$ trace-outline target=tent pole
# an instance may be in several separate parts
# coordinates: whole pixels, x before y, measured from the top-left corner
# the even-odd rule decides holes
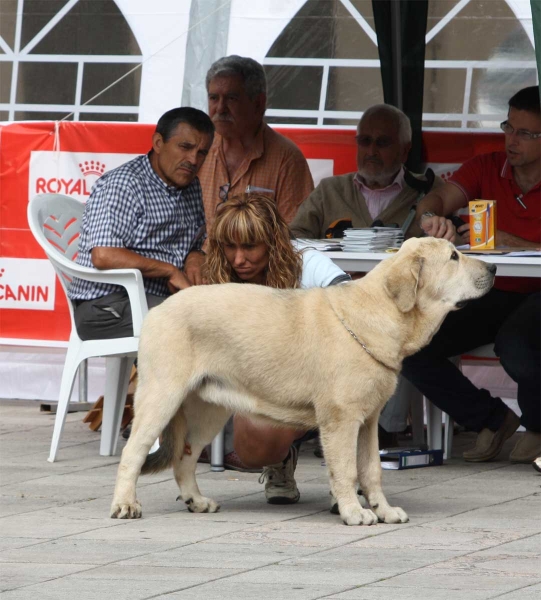
[[[391,14],[392,67],[393,85],[393,104],[402,111],[403,109],[402,69],[401,15],[400,6],[400,0],[391,0],[390,6]]]

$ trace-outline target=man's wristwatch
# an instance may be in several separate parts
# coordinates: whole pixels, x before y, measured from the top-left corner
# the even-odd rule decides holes
[[[430,211],[426,211],[424,212],[423,212],[420,218],[421,222],[422,220],[422,219],[426,217],[426,218],[438,216],[436,214]]]

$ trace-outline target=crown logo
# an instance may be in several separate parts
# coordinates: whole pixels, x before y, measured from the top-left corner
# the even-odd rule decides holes
[[[79,163],[79,167],[84,177],[91,175],[95,175],[99,177],[105,172],[106,166],[105,164],[98,161],[90,160],[91,161],[86,161]]]

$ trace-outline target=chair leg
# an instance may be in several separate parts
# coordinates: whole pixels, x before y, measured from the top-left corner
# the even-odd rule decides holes
[[[216,436],[213,440],[211,444],[211,471],[219,472],[224,471],[224,448],[225,438],[224,429],[222,428],[220,432]]]
[[[119,435],[121,419],[125,403],[126,396],[129,383],[129,378],[135,357],[110,357],[106,359],[106,384],[103,407],[103,411],[102,430],[100,444],[100,455],[105,456],[111,456],[115,454]]]
[[[47,462],[55,462],[60,440],[63,430],[75,379],[79,364],[78,348],[70,350],[68,347],[66,359],[63,371],[57,408],[49,457]]]
[[[442,449],[442,411],[433,404],[427,399],[426,399],[427,425],[427,442],[430,450],[435,450]]]
[[[443,445],[444,455],[443,454],[444,461],[451,457],[452,445],[453,439],[454,421],[446,412],[445,415],[444,446]]]
[[[404,378],[402,378],[402,393],[407,395],[409,399],[413,442],[415,446],[420,446],[425,443],[424,426],[424,408],[423,395],[418,391],[416,387]]]

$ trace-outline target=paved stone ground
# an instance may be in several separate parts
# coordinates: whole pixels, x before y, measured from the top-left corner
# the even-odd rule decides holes
[[[143,519],[134,521],[111,520],[108,515],[119,457],[99,457],[99,434],[89,431],[80,413],[69,414],[56,464],[46,463],[54,416],[39,412],[38,402],[4,401],[0,403],[0,533],[0,594],[8,600],[92,600],[113,598],[117,600],[165,599],[170,600],[298,600],[319,599],[348,600],[482,600],[486,599],[525,600],[541,599],[541,477],[528,465],[512,465],[503,460],[478,465],[466,463],[458,458],[463,447],[472,443],[472,433],[454,436],[454,458],[441,467],[384,472],[384,488],[392,503],[402,506],[410,516],[409,524],[347,527],[329,512],[327,476],[310,443],[303,447],[297,471],[301,500],[297,505],[285,507],[266,505],[257,474],[211,473],[204,464],[198,467],[201,490],[221,502],[222,511],[213,515],[188,513],[183,504],[175,501],[177,489],[169,473],[141,478],[138,494],[144,509]],[[505,445],[501,458],[506,457],[519,433]]]

